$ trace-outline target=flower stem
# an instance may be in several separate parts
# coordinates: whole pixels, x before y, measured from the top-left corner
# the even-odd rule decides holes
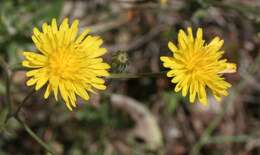
[[[6,91],[5,98],[5,103],[8,108],[8,112],[11,113],[12,111],[11,97],[10,90],[11,80],[10,82],[11,69],[10,71],[8,65],[2,57],[0,57],[0,67],[1,65],[5,73],[5,87],[6,85],[5,93]]]
[[[36,133],[34,133],[30,127],[22,120],[17,116],[15,118],[23,127],[30,136],[35,140],[48,152],[52,155],[56,155],[55,154],[52,150],[49,145],[44,142],[41,138],[36,135]]]
[[[23,100],[18,106],[18,107],[15,112],[11,113],[8,114],[6,118],[5,123],[7,123],[7,122],[10,118],[18,116],[18,114],[24,105],[33,94],[33,93],[36,91],[32,90],[28,93],[30,94],[27,94],[25,98]]]
[[[149,73],[113,73],[107,78],[112,79],[126,79],[137,78],[152,77],[162,76],[166,74],[166,71],[161,71],[163,72]]]
[[[208,140],[207,144],[220,144],[234,142],[240,143],[241,142],[245,142],[255,139],[257,139],[250,135],[236,135],[234,136],[216,136],[212,137]]]

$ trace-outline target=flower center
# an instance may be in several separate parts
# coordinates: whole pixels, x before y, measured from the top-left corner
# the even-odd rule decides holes
[[[188,63],[186,67],[188,69],[186,70],[192,71],[197,68],[196,67],[197,62],[192,62],[192,61]]]
[[[191,58],[190,59],[187,63],[186,65],[186,69],[190,72],[197,72],[202,66],[202,60],[196,56],[195,56]]]
[[[50,56],[49,60],[50,74],[56,76],[60,78],[67,79],[68,79],[75,75],[75,71],[76,71],[78,67],[74,62],[75,62],[75,58],[72,54],[68,52],[61,51],[59,52],[55,52]]]

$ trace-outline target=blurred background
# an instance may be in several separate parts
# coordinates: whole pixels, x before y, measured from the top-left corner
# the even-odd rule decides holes
[[[178,93],[174,93],[174,86],[166,76],[162,75],[151,77],[107,80],[108,90],[96,94],[92,94],[89,103],[79,100],[79,107],[71,113],[63,103],[56,103],[52,97],[47,100],[43,99],[42,91],[36,92],[22,108],[20,116],[36,134],[46,142],[57,155],[260,155],[260,55],[260,0],[84,0],[0,0],[0,56],[1,60],[0,79],[0,155],[47,155],[46,150],[31,137],[17,120],[11,118],[5,125],[4,121],[7,115],[6,92],[10,90],[12,108],[16,109],[21,101],[33,89],[25,86],[25,72],[18,66],[23,59],[21,54],[23,50],[35,51],[31,36],[33,27],[40,27],[45,22],[50,22],[52,18],[57,18],[59,22],[66,17],[71,21],[79,18],[81,31],[86,27],[92,28],[91,34],[101,36],[104,40],[104,45],[109,51],[105,57],[106,61],[112,65],[111,73],[157,73],[164,70],[159,59],[160,55],[171,55],[167,46],[169,40],[176,42],[178,30],[192,25],[194,30],[199,27],[204,28],[204,37],[208,43],[215,35],[224,39],[225,56],[232,62],[238,64],[238,72],[224,76],[233,86],[229,91],[230,95],[219,104],[209,95],[209,106],[202,106],[198,104],[191,104]],[[10,68],[6,77],[5,67]]]

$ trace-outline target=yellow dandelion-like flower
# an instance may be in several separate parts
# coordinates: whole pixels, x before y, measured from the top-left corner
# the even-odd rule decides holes
[[[44,23],[42,27],[42,33],[36,28],[33,29],[32,39],[39,52],[29,52],[27,51],[23,52],[25,59],[22,63],[23,66],[31,69],[25,74],[30,78],[27,82],[28,87],[29,86],[35,85],[35,89],[38,90],[46,84],[47,85],[44,98],[48,98],[51,92],[54,92],[55,99],[58,100],[58,92],[70,110],[74,107],[76,107],[76,94],[85,100],[89,99],[88,91],[94,92],[93,88],[101,90],[106,89],[105,82],[101,77],[110,75],[107,70],[111,67],[106,63],[104,63],[102,58],[99,57],[103,55],[108,51],[106,49],[100,47],[103,41],[100,37],[88,35],[89,29],[84,30],[77,38],[78,28],[78,20],[74,20],[71,26],[69,28],[68,19],[64,19],[59,27],[57,26],[56,19],[52,19],[51,25]]]
[[[221,96],[227,96],[228,94],[227,89],[232,85],[226,82],[222,76],[223,73],[232,73],[236,72],[236,65],[232,63],[227,63],[227,59],[220,59],[224,53],[221,49],[224,42],[219,37],[215,37],[209,44],[205,44],[203,38],[203,33],[201,27],[197,31],[196,38],[193,37],[192,29],[189,26],[187,35],[183,30],[179,30],[178,37],[178,46],[171,42],[167,43],[169,48],[173,53],[173,56],[169,57],[164,56],[160,57],[164,67],[172,69],[167,73],[167,77],[174,77],[171,81],[172,83],[176,83],[175,89],[176,93],[182,90],[182,95],[186,96],[189,91],[189,100],[193,103],[197,95],[199,100],[203,104],[207,104],[207,97],[206,90],[210,89],[215,98],[219,101],[221,100]]]

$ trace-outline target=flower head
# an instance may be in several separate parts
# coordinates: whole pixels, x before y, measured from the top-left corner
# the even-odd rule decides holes
[[[209,44],[205,44],[205,42],[203,39],[203,33],[201,28],[197,29],[197,33],[195,39],[193,36],[192,29],[188,27],[188,32],[187,34],[182,30],[179,31],[178,36],[178,46],[171,42],[168,43],[169,48],[173,54],[171,57],[162,56],[160,58],[163,63],[163,67],[170,68],[170,70],[167,74],[168,77],[174,77],[171,81],[172,83],[176,83],[175,89],[176,93],[182,90],[182,95],[185,96],[189,93],[189,100],[193,103],[197,95],[199,100],[203,104],[207,104],[207,97],[206,90],[210,89],[215,98],[219,101],[221,100],[221,96],[227,96],[228,94],[227,89],[232,85],[226,82],[222,76],[223,73],[232,73],[236,71],[236,65],[231,63],[227,63],[227,59],[221,59],[224,53],[221,49],[224,41],[217,37],[214,38]]]
[[[112,66],[111,64],[113,72],[121,72],[125,71],[127,67],[129,62],[128,53],[124,51],[119,51],[115,53],[112,57]]]
[[[71,26],[68,25],[68,18],[64,19],[59,27],[57,26],[56,19],[52,19],[51,25],[44,23],[42,27],[42,33],[36,28],[33,29],[32,39],[39,52],[29,52],[27,51],[23,52],[25,59],[22,63],[23,66],[31,69],[25,74],[30,78],[27,82],[27,86],[35,85],[35,89],[38,90],[47,84],[44,98],[48,98],[51,92],[54,92],[55,99],[58,100],[58,92],[70,110],[74,107],[76,107],[76,94],[85,100],[89,99],[88,91],[94,92],[93,88],[101,90],[106,89],[105,82],[101,77],[110,75],[107,70],[111,67],[106,63],[104,63],[102,58],[99,57],[103,55],[108,51],[106,49],[100,47],[103,41],[100,37],[88,35],[89,29],[84,30],[77,38],[78,28],[78,20],[74,20]]]

